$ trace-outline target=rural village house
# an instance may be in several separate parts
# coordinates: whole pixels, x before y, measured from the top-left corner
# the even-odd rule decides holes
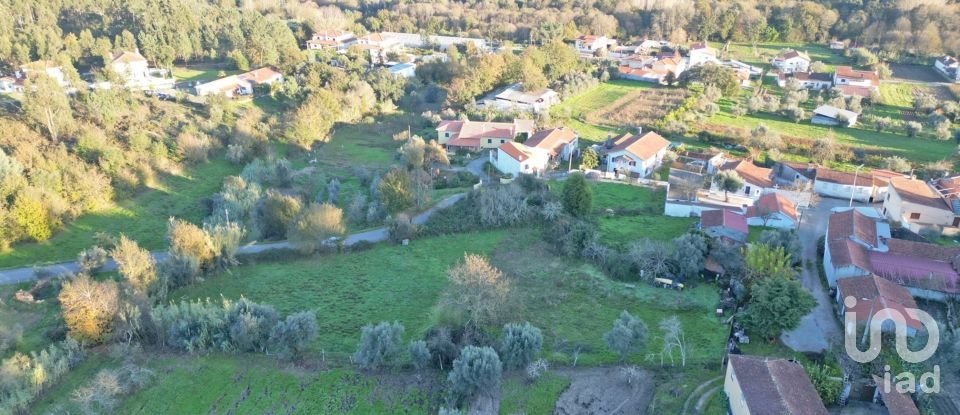
[[[506,87],[494,93],[483,98],[480,104],[486,106],[506,111],[524,111],[538,113],[544,112],[560,101],[560,96],[553,90],[548,88],[535,92],[528,92],[523,90],[522,83],[517,83]]]
[[[194,86],[198,96],[206,96],[212,94],[221,94],[229,98],[241,96],[251,95],[255,87],[262,85],[267,85],[283,81],[283,75],[269,67],[264,67],[241,74],[229,76]]]
[[[808,190],[813,185],[817,175],[817,166],[811,163],[789,162],[782,161],[776,163],[773,168],[774,180],[779,184],[788,187],[804,190]]]
[[[831,88],[833,81],[833,77],[831,73],[808,72],[795,72],[791,73],[781,72],[777,76],[777,83],[779,87],[784,88],[786,87],[790,79],[795,79],[802,88],[810,90],[825,90]]]
[[[489,162],[500,171],[505,174],[509,174],[515,177],[521,174],[528,174],[539,175],[545,171],[548,165],[549,159],[549,153],[545,150],[540,148],[530,147],[523,144],[512,141],[508,141],[498,147],[496,151],[491,151],[489,157]]]
[[[791,360],[730,354],[727,366],[723,389],[729,400],[729,412],[734,415],[757,415],[780,414],[805,415],[827,415],[828,413],[802,365]]]
[[[785,229],[793,229],[797,228],[799,221],[797,210],[794,202],[782,194],[774,191],[765,193],[759,197],[753,205],[746,208],[745,215],[747,219],[747,223],[752,226],[761,226]]]
[[[746,243],[749,230],[746,218],[739,212],[727,208],[715,210],[705,210],[700,215],[700,229],[710,237],[726,243]]]
[[[945,55],[935,60],[934,67],[939,73],[951,81],[954,82],[960,83],[960,60],[952,56]]]
[[[355,36],[352,32],[339,30],[327,30],[315,32],[310,39],[306,41],[306,49],[313,50],[327,49],[342,53],[346,52],[349,47],[358,42]]]
[[[772,170],[770,169],[757,166],[750,160],[731,160],[720,167],[720,171],[733,171],[742,179],[743,183],[740,189],[729,194],[747,197],[756,201],[766,189],[772,189],[777,187],[772,179]],[[715,183],[711,183],[711,191],[723,193]]]
[[[883,201],[883,215],[911,231],[932,230],[942,233],[956,234],[960,221],[960,202],[957,197],[957,191],[960,186],[960,177],[946,178],[930,183],[919,180],[900,177],[892,179],[886,196]]]
[[[688,67],[693,67],[709,63],[720,63],[717,59],[717,50],[711,47],[704,42],[693,43],[688,52]]]
[[[574,46],[578,52],[591,55],[601,49],[605,49],[616,44],[616,40],[607,38],[606,36],[588,35],[580,35],[575,39]]]
[[[879,75],[874,71],[867,71],[855,70],[848,66],[836,66],[834,74],[834,85],[842,91],[845,97],[856,96],[863,98],[869,98],[873,92],[879,90],[880,82]]]
[[[451,120],[441,121],[436,128],[438,135],[438,143],[451,150],[462,149],[472,151],[478,151],[482,149],[495,149],[508,142],[518,138],[524,139],[535,131],[535,123],[531,120],[516,119],[512,122],[488,122],[464,120]]]
[[[173,78],[165,77],[166,71],[161,69],[150,68],[147,59],[140,54],[138,50],[131,51],[125,51],[118,54],[111,61],[109,65],[112,71],[124,80],[124,87],[130,89],[170,89],[174,88],[175,81]]]
[[[602,158],[603,170],[607,172],[628,175],[634,177],[647,177],[659,167],[671,143],[655,132],[650,131],[642,134],[633,135],[626,133],[609,141],[606,151]]]
[[[788,50],[783,52],[778,56],[772,60],[771,65],[775,68],[779,69],[781,73],[808,72],[811,60],[807,54],[805,53],[794,50]]]
[[[524,145],[545,150],[548,154],[551,161],[568,161],[575,157],[579,150],[579,136],[573,129],[563,127],[542,130],[531,135],[524,143]]]
[[[52,61],[46,60],[40,60],[25,64],[24,64],[19,67],[19,71],[14,76],[22,83],[26,78],[40,74],[44,74],[53,79],[62,87],[66,87],[68,84],[64,73],[59,65]]]
[[[821,196],[843,199],[850,199],[853,195],[853,200],[866,203],[871,203],[885,199],[890,181],[893,177],[904,177],[898,173],[879,169],[868,172],[861,171],[852,173],[837,171],[820,167],[816,169],[814,187],[814,191]]]
[[[933,300],[940,300],[960,294],[960,276],[952,265],[953,259],[960,253],[960,249],[925,243],[892,238],[889,225],[881,219],[870,216],[869,210],[856,208],[832,213],[828,220],[823,263],[828,284],[836,288],[838,280],[851,277],[867,276],[873,274],[906,287],[913,296]]]
[[[913,337],[919,331],[923,329],[923,325],[917,320],[911,317],[907,309],[917,309],[918,307],[913,297],[907,289],[893,282],[875,275],[866,275],[868,276],[844,278],[837,281],[837,288],[835,299],[838,305],[838,314],[842,319],[846,312],[856,313],[856,321],[859,328],[867,330],[875,318],[883,319],[891,314],[888,310],[896,310],[905,318],[907,325],[907,335]],[[893,320],[886,320],[881,327],[883,332],[895,332],[895,326]],[[853,307],[847,307],[845,300],[849,296],[857,300]]]

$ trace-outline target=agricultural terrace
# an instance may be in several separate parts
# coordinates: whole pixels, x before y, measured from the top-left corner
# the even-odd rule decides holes
[[[784,42],[758,43],[755,50],[751,43],[745,42],[732,42],[727,44],[715,42],[710,42],[712,47],[716,48],[723,59],[732,59],[767,69],[771,68],[770,62],[785,49],[792,49],[807,53],[813,62],[818,61],[823,62],[826,66],[828,71],[832,71],[835,66],[850,65],[850,60],[843,55],[843,51],[831,50],[826,45],[813,43],[794,43]]]

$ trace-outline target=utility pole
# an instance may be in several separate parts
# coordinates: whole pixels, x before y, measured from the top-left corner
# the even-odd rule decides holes
[[[860,164],[862,165],[857,166],[855,170],[855,174],[853,184],[851,190],[851,194],[849,202],[848,207],[852,207],[852,203],[856,188],[856,185],[859,171],[863,166],[864,168],[864,164]]]

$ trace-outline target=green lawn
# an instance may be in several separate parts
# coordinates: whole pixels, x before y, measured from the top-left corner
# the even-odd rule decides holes
[[[750,130],[762,123],[774,131],[783,135],[793,136],[801,138],[814,139],[825,136],[832,130],[836,139],[840,142],[855,147],[861,147],[881,151],[887,154],[900,156],[912,161],[923,162],[937,161],[951,158],[955,151],[955,144],[951,141],[940,141],[924,138],[911,138],[906,136],[858,128],[834,128],[812,124],[807,120],[795,123],[777,115],[760,113],[737,118],[726,112],[720,112],[708,120],[709,123],[734,127]]]
[[[825,63],[828,71],[832,71],[835,66],[852,65],[852,61],[843,55],[841,51],[830,50],[827,45],[814,43],[798,43],[780,42],[758,43],[755,54],[751,43],[745,42],[735,42],[730,44],[726,58],[735,59],[748,64],[769,69],[771,60],[780,54],[783,50],[788,48],[807,53],[813,62],[819,61]],[[720,51],[724,49],[724,44],[711,41],[711,45]]]
[[[223,76],[227,76],[239,73],[242,71],[231,69],[220,69],[207,65],[202,66],[186,67],[179,66],[173,68],[173,76],[179,81],[200,82],[206,82],[220,78]]]
[[[160,180],[160,187],[148,190],[131,199],[119,202],[115,206],[95,212],[86,213],[56,232],[53,238],[45,242],[19,244],[9,251],[0,254],[0,268],[4,268],[70,260],[74,259],[79,252],[92,244],[94,235],[99,232],[115,234],[123,233],[135,240],[143,247],[153,250],[161,249],[166,246],[165,236],[167,219],[172,216],[198,223],[204,218],[201,200],[220,190],[223,177],[238,174],[240,168],[221,158],[216,159],[187,168],[183,175],[166,177]]]
[[[403,413],[428,414],[437,397],[428,396],[415,386],[415,379],[410,375],[395,376],[390,384],[381,384],[379,378],[365,376],[352,369],[339,368],[314,370],[304,370],[279,364],[273,358],[254,355],[214,355],[196,357],[182,356],[152,358],[138,363],[154,371],[156,376],[144,389],[120,401],[112,413],[135,414],[161,414],[241,413],[248,414],[279,413],[314,414],[372,414]],[[99,358],[83,364],[68,375],[65,381],[55,386],[33,409],[33,413],[82,413],[77,404],[70,399],[72,391],[86,384],[100,368],[115,366],[119,363],[111,359]]]
[[[903,83],[893,83],[886,82],[881,83],[880,90],[881,96],[884,104],[897,107],[912,108],[913,106],[914,91],[919,88],[916,85]]]
[[[624,209],[631,210],[644,209],[653,212],[662,212],[666,197],[666,192],[661,190],[656,191],[649,188],[617,183],[592,182],[593,194],[593,209],[595,213],[601,213],[607,209],[619,210]],[[563,186],[553,186],[558,189]]]
[[[364,252],[243,266],[233,270],[232,275],[226,274],[210,278],[206,282],[172,292],[171,299],[236,298],[243,296],[253,301],[272,305],[283,314],[304,310],[316,310],[321,333],[314,349],[345,356],[354,351],[362,325],[395,320],[405,325],[408,337],[417,337],[430,326],[429,313],[446,284],[446,270],[460,260],[465,252],[487,254],[506,236],[505,232],[497,231],[418,240],[406,247],[381,244]]]
[[[668,241],[685,233],[697,222],[697,218],[681,218],[661,216],[602,216],[598,218],[599,225],[600,239],[603,243],[624,248],[631,243],[643,239],[649,239],[661,241]]]
[[[581,121],[582,117],[592,112],[600,110],[622,97],[638,89],[655,88],[651,84],[626,80],[613,80],[592,87],[574,96],[564,99],[563,102],[551,108],[551,115],[563,125],[576,131],[580,137],[584,146],[606,140],[608,136],[620,134],[623,130],[605,126],[601,126]]]

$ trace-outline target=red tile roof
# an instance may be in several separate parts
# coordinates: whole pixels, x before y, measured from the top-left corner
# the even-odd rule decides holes
[[[544,130],[542,130],[529,137],[525,143],[527,146],[540,148],[548,151],[551,156],[556,156],[561,151],[563,147],[571,143],[576,140],[578,136],[576,132],[571,129],[563,127]]]
[[[903,178],[892,178],[890,181],[890,186],[902,200],[913,203],[939,209],[952,210],[948,204],[932,186],[925,182],[919,180]]]
[[[884,309],[894,309],[904,316],[908,326],[920,330],[923,326],[918,319],[913,318],[907,310],[909,308],[914,309],[918,308],[914,298],[907,289],[893,282],[875,275],[870,276],[843,278],[836,281],[842,302],[848,296],[854,297],[857,301],[854,307],[845,308],[847,312],[856,312],[857,322],[864,323],[870,321],[875,313]]]
[[[525,150],[522,145],[511,141],[503,144],[498,148],[512,158],[520,162],[522,162],[530,158],[529,154]]]
[[[862,213],[857,209],[850,209],[845,211],[831,214],[828,219],[828,232],[830,240],[839,239],[848,239],[852,237],[871,246],[878,246],[877,222],[872,218]]]
[[[709,210],[701,212],[701,228],[704,229],[715,227],[724,227],[737,232],[745,234],[749,233],[749,229],[747,223],[746,218],[742,215],[729,209],[722,209],[720,210]]]
[[[614,141],[614,146],[610,152],[621,151],[626,151],[637,156],[642,160],[647,160],[653,157],[660,151],[669,147],[671,143],[655,132],[649,131],[641,135],[633,135],[625,134],[621,136]]]
[[[762,414],[824,415],[828,413],[804,369],[798,362],[782,359],[778,359],[730,354],[729,363],[742,392],[742,397],[751,413]]]
[[[889,250],[885,252],[869,251],[869,262],[873,273],[897,283],[913,287],[951,293],[960,293],[960,276],[952,265],[952,260],[955,256],[960,255],[960,249],[943,247],[937,245],[897,239],[890,239],[887,243]]]
[[[111,61],[111,64],[116,63],[126,63],[128,64],[134,62],[146,62],[146,59],[137,51],[125,51]]]
[[[835,69],[836,77],[854,80],[868,80],[875,86],[879,86],[880,81],[876,72],[855,70],[849,66],[837,66]]]
[[[753,206],[749,207],[746,216],[749,218],[760,216],[761,210],[768,212],[782,214],[797,222],[798,218],[797,212],[795,206],[787,197],[775,192],[771,192],[762,195]]]
[[[749,160],[733,160],[721,166],[721,170],[733,170],[745,181],[753,185],[759,186],[764,188],[773,187],[773,182],[771,176],[773,170],[757,166]]]
[[[901,393],[897,391],[895,384],[890,385],[889,392],[887,389],[882,378],[876,375],[872,375],[874,381],[882,397],[883,403],[886,408],[889,415],[920,415],[918,408],[910,397],[905,393]]]
[[[278,76],[282,76],[280,73],[269,67],[264,67],[262,68],[256,69],[239,75],[240,78],[254,83],[259,84],[269,81]]]

